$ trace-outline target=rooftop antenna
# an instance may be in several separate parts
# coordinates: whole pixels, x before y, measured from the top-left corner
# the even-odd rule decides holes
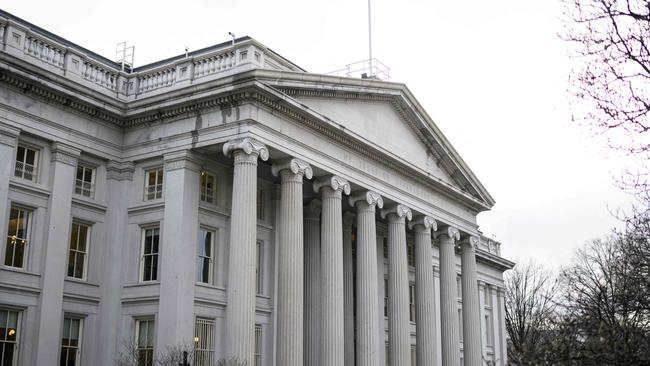
[[[369,31],[368,35],[369,43],[369,77],[372,78],[373,74],[373,70],[372,65],[373,61],[372,50],[372,38],[371,17],[371,0],[368,0],[368,27]]]
[[[189,48],[190,47],[186,46],[185,51],[185,58],[188,58],[188,54]]]
[[[133,68],[134,60],[134,54],[135,46],[127,47],[127,42],[125,41],[117,44],[116,49],[116,62],[121,64],[121,71],[124,72],[126,67]]]
[[[228,32],[228,33],[232,38],[232,45],[234,48],[235,42],[235,34],[231,32]]]

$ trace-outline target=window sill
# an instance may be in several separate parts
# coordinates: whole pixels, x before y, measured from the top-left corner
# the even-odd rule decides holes
[[[100,285],[98,284],[89,282],[87,279],[81,279],[73,277],[70,277],[66,276],[65,279],[65,281],[69,282],[74,283],[96,287],[100,287]]]

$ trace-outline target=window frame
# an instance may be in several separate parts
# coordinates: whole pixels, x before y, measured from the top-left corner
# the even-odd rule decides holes
[[[31,232],[33,224],[34,209],[20,205],[11,203],[8,208],[10,208],[7,222],[7,226],[5,238],[5,247],[3,265],[10,268],[25,270],[28,264],[30,243],[31,241]],[[11,211],[15,209],[21,211],[27,214],[27,224],[25,230],[25,238],[19,238],[14,235],[10,237],[9,233],[11,218]],[[7,264],[9,239],[15,237],[13,240],[19,239],[24,243],[22,261],[21,266],[16,266],[11,264]],[[15,244],[14,242],[13,257],[12,263],[15,261]]]
[[[149,225],[147,226],[141,226],[141,233],[140,256],[139,282],[143,283],[156,282],[158,281],[158,275],[160,271],[159,261],[160,251],[160,240],[161,232],[160,225]],[[149,230],[158,230],[158,245],[157,250],[154,255],[153,252],[145,254],[145,248],[146,232]],[[155,279],[144,280],[145,268],[145,256],[155,256],[155,260],[156,274]],[[152,238],[152,248],[153,246],[153,236]],[[152,260],[152,265],[154,262]]]
[[[73,220],[71,226],[70,239],[68,249],[66,279],[82,280],[83,281],[87,280],[87,274],[89,258],[89,249],[91,242],[92,228],[92,224],[87,223],[79,220]],[[79,253],[83,253],[84,257],[82,272],[82,276],[78,277],[74,276],[74,270],[76,267],[76,260],[73,270],[73,276],[70,276],[69,270],[70,268],[70,257],[72,250],[72,231],[76,224],[79,228],[80,231],[81,227],[86,227],[86,236],[85,251],[78,251],[79,241],[79,236],[77,233],[77,249],[74,249],[75,253],[75,260]]]
[[[14,366],[18,365],[18,361],[20,357],[20,348],[22,325],[22,316],[23,310],[19,309],[2,307],[0,308],[0,312],[7,312],[7,322],[4,326],[8,325],[9,313],[16,313],[16,325],[15,332],[16,336],[14,341],[10,341],[6,339],[0,339],[0,344],[13,344],[13,353],[12,360],[11,364],[6,366]]]
[[[155,200],[162,199],[164,194],[164,178],[165,172],[163,167],[155,167],[144,169],[144,201],[151,201]],[[155,183],[152,185],[150,181],[150,173],[152,173],[155,172]],[[153,186],[154,188],[153,192],[149,192],[149,188]],[[159,178],[160,176],[160,183],[158,183]],[[154,195],[151,197],[149,196]]]
[[[94,199],[96,191],[96,180],[97,170],[96,166],[80,161],[77,165],[75,173],[74,188],[74,194]],[[89,183],[90,187],[87,194],[84,193],[83,183],[87,183],[85,180],[87,170],[90,170],[91,179]],[[82,178],[80,181],[78,178],[79,168],[83,169]],[[79,186],[79,182],[81,182],[81,186]]]
[[[63,320],[61,332],[60,347],[60,357],[63,356],[64,349],[75,349],[75,366],[82,365],[81,361],[83,338],[83,332],[84,320],[82,317],[71,315],[64,315]],[[78,333],[77,346],[75,347],[68,345],[67,346],[63,344],[63,338],[65,330],[65,320],[68,319],[71,321],[71,327],[72,325],[72,321],[78,321],[79,323]],[[67,362],[62,366],[68,365]],[[67,361],[67,356],[65,360]]]
[[[213,173],[206,170],[202,170],[200,176],[199,197],[200,201],[208,204],[217,205],[217,176]],[[211,189],[204,185],[204,176],[206,180],[212,177],[212,183],[213,187]],[[212,190],[211,194],[210,195],[209,190]]]
[[[41,149],[32,145],[21,142],[16,145],[16,150],[14,157],[14,172],[13,176],[20,179],[37,183],[39,175],[38,172],[39,166],[39,162]],[[32,166],[32,175],[31,179],[25,177],[25,171],[24,167],[27,153],[28,150],[34,151],[34,163]],[[20,147],[24,149],[23,157],[23,161],[19,162],[18,157]],[[21,174],[19,175],[16,174],[18,167],[17,168],[18,163],[24,164],[22,170],[20,170]]]
[[[263,279],[264,279],[263,273],[264,255],[264,241],[259,239],[256,242],[256,257],[255,255],[256,260],[255,275],[256,295],[264,295],[264,283]]]
[[[136,354],[136,362],[138,365],[149,366],[153,366],[155,361],[155,349],[156,347],[155,342],[156,326],[156,322],[154,317],[143,317],[141,318],[136,318],[134,327],[135,333],[134,339],[135,343],[134,346]],[[140,346],[140,328],[142,325],[142,323],[152,323],[153,329],[152,333],[151,346],[147,347],[149,342],[147,337],[147,343],[142,349]],[[151,352],[151,359],[150,363],[140,363],[140,352],[143,351],[147,352],[149,349]],[[149,334],[146,335],[149,336]]]
[[[416,287],[415,282],[409,282],[409,321],[412,323],[416,323]]]
[[[215,246],[217,231],[207,227],[200,226],[199,230],[197,244],[197,271],[195,281],[199,283],[211,285],[214,283],[214,272],[215,254],[216,244]],[[200,251],[200,247],[203,243],[203,237],[202,232],[206,232],[211,233],[210,252],[212,256],[202,256]],[[204,264],[201,260],[209,258],[208,278],[207,282],[198,277],[203,275],[201,270],[199,273],[199,264]]]
[[[195,322],[194,342],[195,346],[194,348],[195,352],[195,366],[212,366],[215,358],[215,320],[211,318],[200,317],[196,317]],[[205,335],[207,342],[202,342],[201,335]],[[207,355],[207,357],[200,356],[198,355]],[[203,325],[203,329],[199,327]]]

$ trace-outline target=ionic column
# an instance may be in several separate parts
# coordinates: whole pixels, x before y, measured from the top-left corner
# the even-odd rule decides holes
[[[298,159],[292,159],[272,165],[272,174],[281,176],[280,227],[280,236],[278,246],[279,263],[278,274],[278,294],[277,301],[278,323],[277,365],[296,366],[303,366],[303,288],[304,284],[303,275],[304,268],[303,225],[303,177],[310,179],[313,173],[308,163]]]
[[[344,296],[344,311],[345,327],[344,332],[345,342],[344,346],[345,350],[344,362],[346,366],[352,366],[355,362],[354,315],[354,269],[352,243],[354,216],[350,211],[343,214],[343,264]]]
[[[440,283],[441,289],[440,294],[441,308],[442,350],[442,362],[443,366],[460,366],[460,361],[459,326],[457,296],[456,269],[455,246],[455,241],[460,239],[460,235],[458,230],[452,227],[448,227],[447,230],[443,231],[438,235],[440,263]]]
[[[381,209],[381,216],[388,219],[388,303],[389,339],[389,353],[388,357],[390,366],[410,366],[410,332],[409,309],[409,287],[406,240],[406,219],[411,220],[412,216],[411,210],[406,206],[399,204],[389,209]]]
[[[321,180],[314,183],[314,190],[321,193],[322,197],[321,242],[321,303],[322,307],[321,340],[321,364],[329,366],[344,366],[344,332],[343,289],[343,256],[342,233],[342,212],[341,203],[342,193],[350,194],[350,186],[347,180],[337,176],[333,176],[325,180]]]
[[[304,261],[305,265],[304,278],[304,338],[303,342],[304,348],[304,366],[316,366],[320,365],[320,325],[321,311],[320,272],[320,237],[321,233],[320,226],[321,201],[314,199],[304,209]]]
[[[356,305],[356,317],[357,337],[356,348],[357,352],[356,365],[361,366],[372,366],[380,364],[379,322],[379,309],[377,301],[378,291],[377,246],[375,216],[376,207],[383,208],[383,200],[377,192],[368,191],[353,195],[350,199],[350,204],[356,207],[357,217],[356,266],[356,286],[357,290]]]
[[[256,203],[257,195],[257,159],[267,160],[269,153],[265,145],[249,137],[226,142],[223,147],[223,151],[226,156],[234,155],[232,203],[230,226],[229,254],[226,319],[226,350],[227,358],[235,357],[251,365],[254,361],[255,292]]]
[[[476,269],[475,249],[478,244],[478,238],[474,237],[470,237],[461,242],[462,253],[461,257],[462,263],[462,292],[463,340],[463,348],[464,362],[465,366],[482,366],[481,348],[480,313],[478,294],[478,281]]]
[[[427,216],[423,216],[412,222],[410,226],[415,232],[415,275],[416,297],[416,332],[417,346],[416,348],[418,365],[434,365],[436,360],[435,349],[435,308],[431,240],[431,231],[437,231],[437,222],[432,218]]]

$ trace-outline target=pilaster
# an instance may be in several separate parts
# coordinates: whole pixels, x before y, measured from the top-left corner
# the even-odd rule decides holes
[[[6,229],[7,217],[9,201],[8,201],[10,177],[14,176],[16,149],[18,137],[20,133],[20,129],[14,127],[0,122],[0,157],[2,157],[0,160],[0,224],[3,229]]]
[[[63,311],[62,304],[66,265],[70,237],[71,217],[71,202],[77,161],[81,151],[71,146],[58,142],[51,144],[51,175],[50,186],[51,192],[48,205],[48,221],[46,238],[47,242],[44,244],[43,267],[41,279],[41,287],[42,291],[39,299],[38,344],[36,364],[48,364],[53,360],[58,359]]]

